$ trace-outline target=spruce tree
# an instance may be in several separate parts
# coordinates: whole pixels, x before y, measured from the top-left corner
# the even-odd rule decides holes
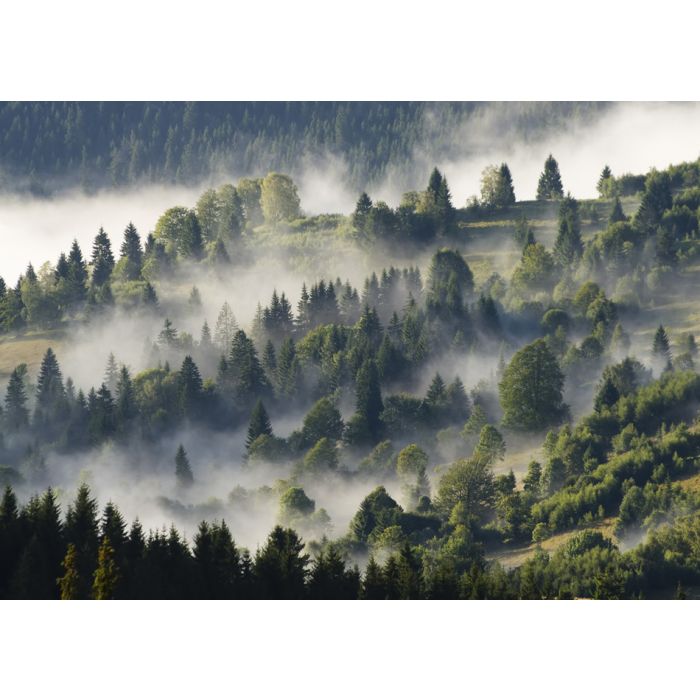
[[[184,359],[178,377],[178,398],[179,410],[184,417],[190,419],[197,417],[201,407],[203,387],[201,376],[199,370],[189,354]]]
[[[564,193],[558,163],[550,153],[544,164],[544,169],[539,178],[537,192],[537,200],[541,201],[546,200],[559,199],[563,197]]]
[[[124,237],[120,249],[120,253],[125,262],[124,265],[124,274],[127,280],[138,280],[141,276],[141,270],[143,262],[143,254],[140,237],[133,223],[129,222],[124,232]]]
[[[583,246],[581,238],[581,229],[578,202],[568,193],[560,204],[559,215],[558,234],[555,242],[553,254],[556,260],[561,266],[567,266],[576,263],[581,257],[583,250]]]
[[[194,480],[188,457],[186,452],[182,444],[180,444],[175,457],[175,473],[177,484],[180,488],[188,488],[193,485]]]
[[[20,365],[13,370],[9,380],[5,396],[5,410],[3,416],[4,425],[12,432],[18,432],[24,430],[28,425],[29,412],[26,406],[27,401],[27,397],[25,389],[26,365]]]
[[[258,399],[251,414],[246,441],[246,449],[249,449],[252,444],[259,436],[264,435],[272,436],[273,434],[271,423],[262,401]]]
[[[655,333],[652,346],[652,359],[665,370],[671,366],[672,358],[668,336],[663,325],[659,325]]]
[[[372,201],[364,191],[358,199],[352,218],[353,227],[358,231],[365,232],[369,216],[371,212],[373,204]]]
[[[96,600],[106,600],[113,599],[115,596],[120,577],[119,570],[115,560],[115,552],[108,537],[104,537],[100,546],[98,553],[98,565],[95,571],[92,586],[92,598]]]
[[[623,211],[621,203],[619,197],[616,196],[614,202],[609,219],[609,224],[613,224],[621,222],[626,222],[627,218]]]
[[[92,284],[97,287],[101,287],[108,281],[114,267],[115,262],[111,247],[111,243],[107,234],[102,227],[93,241],[92,258],[91,262],[92,266]]]
[[[61,600],[73,600],[81,598],[80,574],[78,568],[78,557],[76,548],[74,544],[69,543],[66,555],[62,562],[63,570],[63,576],[57,579],[57,583],[59,588]]]

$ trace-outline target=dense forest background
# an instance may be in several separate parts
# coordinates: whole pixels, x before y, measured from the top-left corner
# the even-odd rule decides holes
[[[478,149],[485,119],[495,131],[523,141],[600,118],[609,107],[609,103],[546,102],[489,104],[469,102],[188,102],[0,102],[0,189],[45,195],[76,186],[88,191],[143,182],[197,184],[217,175],[260,175],[277,170],[294,175],[318,158],[332,156],[343,160],[348,184],[360,190],[378,183],[391,171],[406,189],[418,187],[426,169],[449,153],[452,158],[468,155]],[[420,172],[412,167],[418,154],[425,159]]]

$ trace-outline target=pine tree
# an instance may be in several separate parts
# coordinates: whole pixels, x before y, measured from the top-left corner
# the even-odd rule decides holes
[[[371,438],[376,444],[382,431],[381,413],[383,409],[383,404],[376,362],[367,359],[358,372],[356,380],[356,413],[363,418],[366,423]]]
[[[612,172],[609,166],[606,164],[603,169],[599,178],[597,185],[597,190],[599,194],[602,198],[606,198],[610,196],[610,187],[612,180]]]
[[[545,162],[543,171],[539,178],[537,192],[537,200],[545,200],[558,199],[562,198],[564,193],[558,163],[550,153]]]
[[[127,280],[138,280],[141,276],[141,270],[143,262],[143,254],[140,237],[133,223],[129,222],[124,232],[124,236],[120,251],[121,256],[125,261],[124,274]]]
[[[623,211],[621,203],[619,197],[616,196],[614,202],[609,219],[609,223],[610,225],[621,222],[626,222],[627,218]]]
[[[199,370],[189,354],[184,359],[178,377],[178,401],[181,414],[186,418],[191,419],[197,417],[201,405],[203,386],[201,376]]]
[[[58,419],[63,417],[65,400],[65,391],[61,371],[56,357],[52,349],[48,348],[45,353],[40,368],[37,383],[35,422],[40,428],[46,431],[49,436],[53,434],[53,430]]]
[[[64,575],[56,580],[60,591],[60,598],[63,600],[74,600],[80,598],[80,575],[78,569],[78,557],[76,548],[74,544],[69,543],[66,555],[62,563]]]
[[[164,347],[171,348],[176,348],[178,344],[178,333],[172,322],[169,318],[165,318],[163,327],[158,336],[158,344]]]
[[[219,350],[227,354],[230,351],[232,342],[235,335],[239,328],[231,308],[228,302],[224,302],[219,313],[215,327],[214,342]]]
[[[665,369],[670,367],[672,362],[672,356],[670,348],[670,343],[666,331],[662,325],[659,325],[655,333],[652,346],[652,358]]]
[[[108,236],[104,229],[100,228],[98,233],[94,240],[92,254],[92,284],[97,287],[101,287],[108,281],[114,267],[115,262],[111,248],[111,244]]]
[[[207,351],[213,347],[212,337],[210,329],[207,321],[205,320],[202,326],[200,337],[199,345],[200,349]]]
[[[76,586],[78,598],[87,598],[89,595],[93,572],[97,563],[97,553],[99,545],[99,530],[96,501],[91,498],[89,487],[83,483],[79,488],[75,501],[69,507],[66,515],[65,528],[66,541],[74,545],[76,554],[75,559],[75,567],[78,579]]]
[[[554,257],[561,266],[567,266],[575,263],[580,259],[583,251],[583,246],[581,238],[581,227],[578,206],[578,202],[569,194],[562,200],[559,210],[559,220],[558,233],[554,248]]]
[[[129,424],[137,415],[138,411],[133,384],[128,368],[123,364],[120,369],[116,387],[116,395],[117,397],[115,409],[118,423],[125,432]]]
[[[511,173],[507,163],[502,163],[499,168],[498,173],[499,174],[495,197],[495,202],[497,206],[504,207],[513,205],[516,201]]]
[[[119,376],[119,370],[114,355],[111,351],[108,358],[103,380],[103,382],[113,394],[116,390],[117,383]]]
[[[246,440],[246,449],[249,449],[252,444],[259,436],[264,435],[272,436],[273,434],[271,423],[262,401],[259,398],[252,411]]]
[[[372,210],[373,202],[364,191],[358,199],[352,218],[353,227],[358,231],[365,232],[369,216]]]
[[[25,389],[26,365],[22,364],[15,368],[10,377],[7,388],[5,398],[5,411],[3,415],[3,422],[8,429],[13,432],[18,432],[24,430],[28,425],[29,412],[26,406],[27,401],[27,397]]]
[[[158,306],[158,300],[156,292],[154,288],[150,282],[146,282],[143,291],[141,301],[143,305],[147,307],[154,308]]]
[[[175,459],[175,473],[177,484],[180,488],[188,488],[193,485],[194,480],[188,457],[186,452],[182,444],[180,444],[177,451]]]
[[[82,252],[76,239],[74,238],[68,258],[68,272],[67,279],[69,283],[70,297],[72,303],[81,303],[87,298],[87,287],[86,285],[88,276],[87,267],[83,258]]]
[[[115,553],[108,537],[104,537],[98,552],[98,565],[95,571],[92,588],[92,598],[96,600],[105,600],[114,599],[120,577],[119,570],[115,560]]]

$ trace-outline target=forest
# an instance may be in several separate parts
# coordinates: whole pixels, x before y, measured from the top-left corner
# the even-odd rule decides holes
[[[0,102],[0,190],[48,196],[75,186],[89,192],[146,183],[175,183],[196,185],[222,175],[252,176],[276,170],[295,176],[310,164],[329,157],[343,161],[349,186],[361,189],[378,184],[389,172],[408,188],[418,187],[411,165],[417,149],[428,148],[433,163],[448,154],[461,157],[476,146],[462,132],[477,131],[485,118],[497,116],[499,130],[532,139],[548,131],[562,130],[575,119],[587,124],[608,112],[608,103],[521,103],[510,108],[503,102],[495,109],[489,103],[467,102],[104,102]]]
[[[90,251],[75,242],[45,263],[30,263],[17,280],[0,280],[0,380],[4,387],[0,427],[0,598],[184,599],[411,599],[680,598],[700,596],[700,376],[696,373],[700,255],[700,160],[638,174],[618,173],[602,162],[596,199],[576,200],[567,189],[554,153],[543,162],[535,201],[516,199],[517,181],[506,162],[484,167],[479,195],[454,203],[447,176],[436,167],[394,207],[372,196],[371,184],[389,161],[399,165],[413,139],[420,136],[423,105],[249,105],[233,111],[206,105],[121,106],[20,103],[0,107],[1,163],[46,185],[67,175],[96,183],[135,182],[143,176],[195,182],[223,152],[220,143],[272,168],[264,177],[247,177],[203,190],[194,207],[176,206],[164,211],[152,231],[137,231],[127,213],[119,239],[99,227]],[[363,189],[351,214],[304,215],[291,164],[308,143],[328,140],[347,151]],[[239,143],[230,130],[237,121],[252,126]],[[364,109],[383,111],[381,120],[365,120]],[[444,124],[456,107],[444,105]]]

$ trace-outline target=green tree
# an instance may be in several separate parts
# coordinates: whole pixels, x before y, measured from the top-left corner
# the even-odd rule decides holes
[[[544,340],[539,339],[518,351],[507,366],[499,386],[499,394],[501,406],[504,412],[504,424],[519,430],[541,430],[560,421],[565,417],[567,410],[562,401],[562,393],[564,377],[557,361]]]
[[[77,551],[75,545],[70,543],[65,557],[62,563],[64,575],[56,580],[59,588],[61,600],[72,600],[80,598],[80,575],[78,569],[77,558]]]
[[[296,533],[292,530],[277,526],[272,531],[263,547],[256,555],[254,563],[254,570],[257,587],[257,596],[263,599],[301,599],[305,596],[307,569],[309,556],[303,553],[304,545]]]
[[[101,287],[107,283],[114,268],[115,262],[111,247],[110,239],[104,229],[100,228],[98,233],[93,242],[91,266],[92,264],[92,275],[91,279],[92,283],[95,287]]]
[[[96,600],[105,600],[114,599],[120,579],[120,573],[115,560],[115,553],[114,549],[111,545],[108,537],[104,537],[98,552],[98,565],[94,575],[92,590],[92,597]]]
[[[568,193],[560,205],[559,212],[558,233],[554,247],[554,256],[557,262],[563,266],[574,264],[581,258],[583,251],[583,246],[581,238],[581,229],[578,202]]]
[[[550,153],[544,164],[544,169],[539,178],[537,192],[537,200],[546,200],[559,199],[563,197],[564,193],[558,163]]]
[[[262,435],[274,436],[270,420],[262,400],[258,399],[251,414],[246,441],[246,449],[249,449],[255,440]]]
[[[300,217],[300,202],[296,186],[289,176],[276,173],[270,173],[262,180],[261,187],[260,204],[265,221],[269,224],[274,225],[282,221],[289,221]]]
[[[194,482],[194,479],[189,460],[183,445],[180,443],[175,458],[175,473],[177,484],[180,488],[190,488]]]
[[[28,426],[29,412],[27,408],[27,398],[25,386],[27,370],[25,363],[15,368],[11,374],[7,387],[5,397],[5,410],[3,416],[4,425],[12,432],[20,432]]]
[[[131,221],[127,226],[124,232],[124,236],[120,250],[124,267],[123,271],[124,275],[127,280],[138,280],[141,276],[141,270],[143,262],[143,254],[140,237],[135,226]]]

